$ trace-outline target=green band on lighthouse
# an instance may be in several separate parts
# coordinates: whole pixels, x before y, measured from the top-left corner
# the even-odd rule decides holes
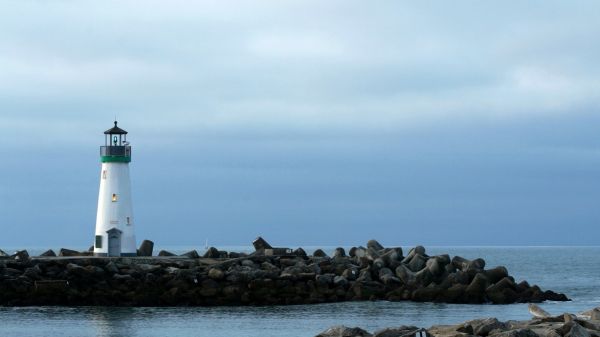
[[[131,162],[131,156],[101,156],[101,161],[102,163],[113,162],[122,162],[127,163]]]

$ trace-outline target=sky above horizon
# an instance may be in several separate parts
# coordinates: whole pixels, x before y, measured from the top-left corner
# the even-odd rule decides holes
[[[359,245],[374,237],[387,245],[597,245],[600,234],[600,141],[598,134],[600,99],[600,22],[597,18],[600,2],[589,1],[416,2],[382,1],[375,4],[357,1],[53,1],[0,1],[0,201],[0,246],[90,246],[93,238],[100,168],[98,148],[116,116],[134,147],[131,168],[135,222],[138,240],[151,239],[158,245],[247,245],[259,234],[275,245]]]

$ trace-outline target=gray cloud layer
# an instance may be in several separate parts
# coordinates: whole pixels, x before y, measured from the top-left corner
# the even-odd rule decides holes
[[[107,2],[19,2],[3,2],[0,14],[0,134],[2,163],[0,230],[15,227],[19,240],[5,239],[0,244],[72,243],[86,245],[91,239],[97,189],[97,146],[115,114],[130,132],[135,151],[133,169],[135,208],[140,235],[168,243],[200,244],[206,238],[221,244],[245,243],[260,233],[285,243],[342,244],[380,236],[391,243],[462,244],[596,244],[598,214],[598,141],[595,128],[599,118],[599,45],[598,3],[588,1],[436,2],[417,3],[329,1],[250,2],[238,1],[175,2],[129,1]]]

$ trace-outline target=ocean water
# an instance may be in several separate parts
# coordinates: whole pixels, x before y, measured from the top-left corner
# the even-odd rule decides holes
[[[197,336],[226,337],[239,336],[306,337],[313,336],[333,325],[360,326],[372,332],[379,328],[407,325],[426,327],[436,324],[452,324],[479,317],[496,317],[503,320],[529,318],[526,304],[502,305],[465,305],[379,301],[375,302],[354,302],[312,305],[258,307],[209,307],[127,308],[97,307],[0,307],[0,337],[10,336],[29,337],[55,336],[68,337],[99,337],[103,336],[134,337],[168,336],[181,337]],[[446,253],[471,258],[483,257],[489,267],[504,265],[517,280],[526,280],[541,287],[564,293],[571,298],[572,302],[546,302],[541,306],[552,314],[567,312],[576,313],[600,306],[600,247],[429,247],[427,253],[431,255]],[[250,247],[218,247],[237,251],[248,250]],[[189,247],[165,247],[176,252],[182,252]],[[327,247],[330,252],[334,247]]]

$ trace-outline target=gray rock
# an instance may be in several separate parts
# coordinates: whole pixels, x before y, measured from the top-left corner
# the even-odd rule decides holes
[[[591,337],[591,335],[589,331],[577,323],[575,322],[570,322],[567,324],[571,324],[571,328],[568,333],[565,334],[564,337]]]
[[[490,282],[491,283],[495,283],[503,279],[504,278],[509,276],[506,267],[502,266],[499,266],[494,268],[487,270],[484,271],[484,275],[487,277]]]
[[[376,240],[372,239],[367,242],[367,248],[374,249],[372,250],[379,251],[384,249],[384,247]]]
[[[422,331],[418,327],[414,326],[401,326],[394,328],[387,328],[375,331],[372,337],[414,337],[417,332]],[[424,332],[423,337],[430,336],[426,331],[427,330],[422,330]]]
[[[409,269],[414,272],[417,272],[425,268],[427,262],[427,258],[424,256],[420,254],[415,254],[407,264]]]
[[[215,268],[211,268],[208,272],[208,277],[214,280],[221,280],[225,278],[225,274],[221,269]]]
[[[5,257],[9,257],[9,253],[8,255],[7,253],[0,249],[0,258]]]
[[[349,283],[347,279],[343,276],[335,276],[333,280],[333,284],[336,286],[340,286],[344,287],[345,286]]]
[[[210,247],[205,253],[203,256],[205,258],[220,258],[220,253],[218,249],[214,247]]]
[[[328,256],[322,249],[318,249],[314,251],[313,254],[314,257],[326,257]]]
[[[307,256],[307,254],[301,247],[294,250],[293,255],[294,253],[294,255],[303,257]]]
[[[195,259],[200,258],[200,257],[197,251],[196,250],[192,250],[185,253],[180,255],[180,256],[185,257],[191,258]]]
[[[500,322],[495,318],[486,318],[484,319],[478,319],[466,322],[465,325],[470,325],[472,328],[474,334],[478,336],[488,336],[489,333],[494,330],[507,330],[507,326],[504,322]]]
[[[360,328],[356,327],[352,328],[344,326],[335,326],[331,327],[317,335],[314,337],[372,337],[372,335],[366,331]]]
[[[163,268],[159,265],[145,264],[137,264],[136,266],[135,264],[135,269],[141,272],[146,273],[150,273],[155,272],[162,269]]]
[[[76,251],[74,250],[63,248],[61,248],[59,252],[58,256],[71,257],[78,256],[82,256],[81,252]]]
[[[492,335],[492,336],[497,337],[539,337],[539,335],[531,329],[526,328],[524,329],[517,329],[499,332]]]
[[[350,281],[354,281],[358,277],[359,273],[357,269],[355,268],[348,268],[343,271],[341,276],[342,276],[348,280]]]
[[[361,258],[366,257],[367,253],[367,249],[366,249],[363,247],[357,247],[354,251],[354,257],[359,258]]]
[[[165,250],[161,250],[158,254],[158,256],[162,257],[175,256],[177,255],[173,253]]]
[[[315,279],[317,284],[324,285],[328,285],[333,284],[334,279],[335,275],[333,274],[324,274],[320,275],[316,275]]]
[[[29,260],[30,257],[28,251],[26,250],[20,250],[16,252],[10,257],[16,260]]]
[[[400,266],[396,268],[395,273],[396,275],[404,284],[412,286],[416,284],[416,277],[414,273],[408,267],[404,265],[400,265]]]
[[[113,261],[109,261],[104,267],[104,270],[110,274],[117,274],[119,271],[118,267],[116,265]]]
[[[267,249],[272,249],[273,247],[265,240],[261,237],[259,236],[253,241],[253,245],[256,251]]]
[[[148,240],[144,240],[140,245],[139,249],[138,250],[138,256],[148,257],[152,256],[154,244],[153,241]]]
[[[590,313],[590,318],[591,320],[595,320],[600,321],[600,308],[594,308],[596,309],[592,309]]]
[[[426,261],[426,267],[433,276],[435,277],[439,276],[444,273],[445,270],[437,258],[433,257]]]
[[[335,249],[333,256],[336,257],[345,257],[346,255],[344,248],[340,247],[339,247]]]
[[[50,249],[46,251],[41,254],[40,255],[40,256],[45,257],[56,257],[56,253],[51,249]]]
[[[481,273],[477,273],[467,288],[464,294],[468,297],[467,301],[470,303],[479,303],[483,302],[483,300],[488,283],[487,278]]]

